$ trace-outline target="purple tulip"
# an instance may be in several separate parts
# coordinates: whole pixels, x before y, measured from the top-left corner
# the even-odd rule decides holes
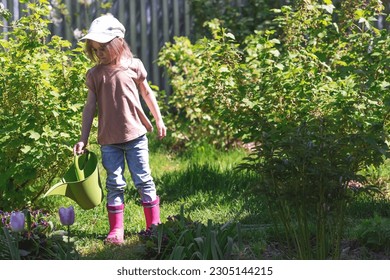
[[[62,206],[59,210],[60,222],[61,220],[62,225],[68,225],[68,226],[73,224],[75,219],[75,214],[73,206],[71,206],[67,208],[63,207]]]
[[[20,211],[11,213],[10,220],[10,224],[12,231],[16,232],[20,232],[24,230],[25,218],[25,216],[23,212],[18,212]]]

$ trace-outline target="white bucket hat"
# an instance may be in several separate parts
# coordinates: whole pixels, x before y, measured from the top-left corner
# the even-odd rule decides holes
[[[85,36],[79,40],[84,40],[89,39],[95,41],[99,43],[106,43],[117,37],[124,38],[125,32],[125,28],[115,17],[110,14],[108,14],[97,18],[92,22],[88,32]]]

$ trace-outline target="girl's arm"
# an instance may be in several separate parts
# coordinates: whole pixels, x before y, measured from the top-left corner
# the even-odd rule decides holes
[[[157,101],[154,94],[147,81],[147,79],[146,79],[139,85],[139,89],[142,96],[146,103],[154,118],[155,119],[159,138],[160,139],[164,138],[166,135],[166,128],[164,123],[162,117]]]
[[[79,142],[74,145],[73,151],[75,155],[83,153],[86,146],[87,145],[90,132],[93,120],[95,115],[96,109],[96,95],[90,91],[88,91],[88,94],[86,103],[83,110],[82,119],[82,127],[81,134]]]

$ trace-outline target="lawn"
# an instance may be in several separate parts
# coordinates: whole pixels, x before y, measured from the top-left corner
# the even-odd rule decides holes
[[[183,209],[184,215],[192,220],[205,224],[210,220],[216,224],[223,224],[229,222],[238,222],[246,224],[242,231],[256,227],[260,228],[269,223],[262,212],[262,204],[256,197],[252,190],[256,183],[255,176],[235,169],[246,155],[246,151],[242,149],[233,150],[228,152],[217,151],[211,148],[200,148],[180,156],[160,151],[152,151],[150,158],[151,167],[161,201],[161,222],[166,222],[168,218],[177,215]],[[108,222],[104,202],[94,209],[85,211],[75,205],[76,219],[72,235],[77,237],[76,245],[82,259],[136,259],[143,258],[144,253],[144,247],[138,235],[145,227],[143,210],[139,202],[139,196],[132,183],[128,171],[126,171],[128,186],[126,193],[125,224],[125,234],[126,240],[125,245],[119,247],[113,246],[105,246],[103,240],[108,231]],[[105,175],[103,168],[100,173],[103,182]],[[64,202],[70,204],[70,200],[55,198]],[[256,245],[260,250],[261,245]]]
[[[103,241],[109,229],[105,200],[98,206],[90,210],[84,210],[68,198],[57,196],[47,197],[48,202],[55,206],[51,209],[49,218],[53,224],[54,230],[66,232],[66,228],[58,222],[58,208],[73,205],[75,209],[75,222],[71,227],[71,239],[79,259],[102,260],[110,259],[129,260],[172,258],[176,259],[189,258],[188,254],[194,258],[221,259],[297,259],[296,253],[291,249],[272,219],[272,214],[268,210],[267,200],[260,188],[258,175],[241,170],[237,168],[248,154],[247,150],[241,148],[222,152],[210,147],[201,147],[181,154],[169,152],[151,144],[150,161],[153,174],[161,201],[161,218],[162,224],[153,230],[152,234],[145,235],[145,221],[138,194],[133,185],[128,170],[125,174],[128,184],[125,196],[125,242],[122,246],[105,245]],[[369,193],[365,191],[358,190],[348,203],[346,213],[343,238],[340,251],[342,259],[390,259],[390,210],[388,198],[374,193]],[[382,191],[387,192],[389,177],[388,162],[379,169],[368,168],[365,172],[371,183],[381,185]],[[101,181],[105,181],[105,173],[99,161]],[[100,156],[99,148],[91,148]]]
[[[278,234],[272,224],[271,216],[268,211],[265,198],[260,191],[256,175],[237,169],[237,167],[249,152],[243,149],[236,149],[228,151],[218,151],[209,147],[203,147],[181,154],[169,153],[162,149],[151,148],[150,162],[153,174],[161,200],[161,221],[165,225],[170,218],[184,212],[184,216],[194,222],[206,225],[210,220],[214,225],[239,224],[239,234],[234,233],[235,243],[239,244],[231,258],[248,259],[279,259],[294,258],[284,243],[278,241]],[[108,231],[107,214],[104,203],[93,209],[85,211],[75,205],[76,221],[72,229],[75,245],[81,259],[141,259],[157,257],[146,253],[147,249],[139,233],[144,230],[144,217],[138,194],[132,184],[128,171],[126,171],[128,186],[126,193],[125,224],[125,244],[121,246],[107,246],[102,242]],[[388,259],[390,244],[386,240],[389,236],[390,222],[388,218],[390,211],[388,201],[375,196],[359,194],[348,207],[346,222],[345,240],[341,243],[343,259]],[[388,172],[383,170],[377,180],[387,180]],[[56,198],[66,206],[73,203],[65,198]],[[105,172],[101,169],[101,178],[104,183]]]

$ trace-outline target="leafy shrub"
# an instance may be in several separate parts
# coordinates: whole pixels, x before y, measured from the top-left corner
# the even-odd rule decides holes
[[[377,186],[380,190],[386,197],[390,198],[390,159],[388,158],[387,158],[382,165],[378,166],[370,165],[363,169],[360,173],[365,177],[366,177],[369,184]]]
[[[164,259],[183,260],[188,259],[211,260],[219,260],[234,259],[237,255],[239,249],[237,244],[239,238],[236,224],[214,225],[210,219],[207,225],[193,221],[189,218],[185,217],[182,210],[181,214],[173,217],[168,217],[168,221],[153,228],[139,233],[139,235],[146,248],[146,258],[151,259]]]
[[[165,119],[173,137],[176,141],[175,145],[179,147],[186,146],[201,146],[209,144],[222,148],[231,146],[234,142],[234,135],[237,131],[228,120],[230,117],[218,115],[222,112],[228,112],[232,102],[228,93],[233,93],[237,91],[237,85],[234,77],[235,73],[234,69],[238,67],[241,60],[240,52],[232,34],[221,28],[218,19],[207,23],[213,34],[213,39],[202,39],[193,45],[187,37],[175,37],[175,44],[167,43],[159,53],[158,64],[165,67],[170,77],[174,93],[168,97],[168,107],[163,110],[171,112]]]
[[[363,29],[356,26],[353,18],[346,22],[332,22],[332,13],[334,8],[331,4],[325,5],[302,3],[296,11],[286,6],[279,11],[282,16],[278,19],[284,31],[285,37],[271,39],[278,47],[269,50],[272,56],[263,52],[270,44],[270,40],[264,35],[249,37],[248,46],[258,46],[258,51],[250,59],[261,71],[251,92],[258,92],[257,97],[248,109],[252,117],[248,118],[248,133],[253,141],[260,143],[245,167],[256,170],[263,175],[262,185],[265,193],[269,195],[271,208],[275,210],[275,221],[279,220],[288,236],[294,239],[292,243],[300,258],[327,258],[332,254],[333,258],[337,258],[343,229],[343,218],[347,200],[346,185],[349,180],[365,181],[364,177],[357,174],[367,165],[380,165],[388,151],[388,110],[385,105],[389,99],[385,72],[387,57],[381,55],[388,52],[389,38],[387,32],[376,30],[367,21]],[[381,7],[372,6],[363,11],[358,9],[354,13],[369,17],[380,11]],[[312,247],[312,237],[310,229],[315,224],[315,251]],[[253,117],[257,115],[260,119],[256,125]],[[293,224],[298,224],[298,230],[294,230]],[[271,68],[267,67],[268,62],[275,66]]]
[[[72,153],[71,148],[78,137],[81,123],[81,111],[85,93],[84,76],[89,64],[80,46],[71,50],[71,43],[56,36],[50,37],[50,32],[48,28],[50,10],[48,1],[34,1],[27,4],[28,9],[26,15],[8,27],[9,32],[2,32],[0,36],[0,142],[1,149],[0,154],[1,163],[0,170],[0,198],[2,210],[9,210],[17,208],[23,208],[29,202],[35,202],[45,189],[49,187],[55,178],[64,173],[71,160]],[[25,3],[31,1],[19,1]]]
[[[372,220],[372,218],[364,220],[358,227],[356,231],[358,241],[362,244],[371,249],[378,251],[390,252],[390,220],[387,218],[383,218],[377,215],[376,214]]]

